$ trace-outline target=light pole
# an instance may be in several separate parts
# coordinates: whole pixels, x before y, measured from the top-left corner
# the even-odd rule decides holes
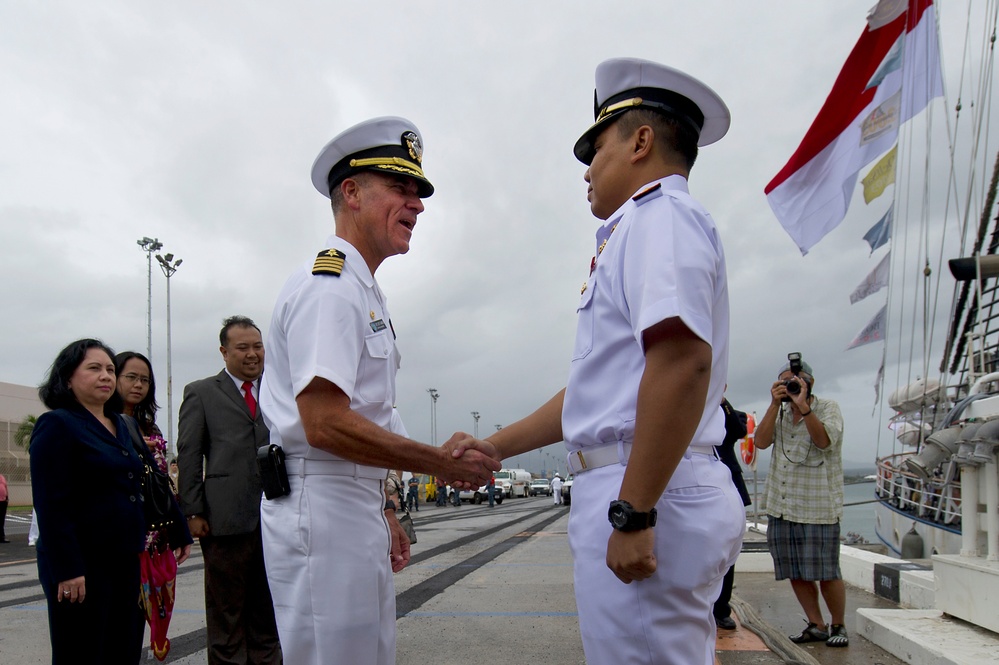
[[[175,259],[173,253],[169,253],[164,256],[157,254],[156,258],[166,278],[167,284],[167,294],[166,298],[167,308],[167,384],[168,416],[168,442],[171,450],[176,454],[176,444],[174,440],[173,431],[172,386],[171,308],[170,285],[170,279],[182,263],[182,259]]]
[[[480,413],[477,411],[472,411],[471,414],[473,418],[474,422],[474,436],[477,440],[478,436],[478,424],[480,417]]]
[[[430,388],[426,391],[430,394],[431,400],[431,437],[432,445],[436,445],[436,404],[440,394],[435,388]]]
[[[151,361],[152,357],[151,350],[151,264],[153,252],[157,251],[162,248],[162,244],[155,238],[144,237],[136,241],[144,253],[147,253],[147,358]]]

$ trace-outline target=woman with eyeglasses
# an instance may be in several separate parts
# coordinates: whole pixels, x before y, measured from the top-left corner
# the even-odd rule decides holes
[[[177,569],[177,560],[169,545],[169,532],[165,530],[147,532],[145,551],[140,555],[141,581],[141,597],[150,629],[150,648],[159,661],[164,659],[170,647],[166,634],[169,624],[170,613],[166,610],[172,609]],[[150,361],[142,354],[131,350],[115,355],[115,365],[118,378],[117,387],[122,413],[135,419],[145,442],[153,456],[160,471],[168,474],[167,444],[155,422],[155,415],[158,408],[155,397],[155,382]]]
[[[127,351],[115,355],[115,365],[118,378],[117,391],[122,401],[122,412],[136,419],[147,445],[157,458],[158,464],[163,457],[161,467],[165,472],[165,444],[160,430],[155,422],[155,414],[159,407],[155,399],[155,384],[150,361],[143,355],[137,352]],[[156,452],[162,448],[162,452],[158,456]]]

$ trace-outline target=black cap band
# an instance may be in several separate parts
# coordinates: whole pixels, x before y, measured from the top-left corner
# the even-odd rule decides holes
[[[687,97],[671,91],[655,88],[635,88],[617,94],[609,98],[600,106],[595,105],[594,112],[595,121],[600,119],[602,113],[606,115],[625,110],[640,108],[649,108],[675,117],[679,120],[685,122],[699,135],[704,123],[704,116],[699,107]],[[611,109],[615,105],[630,100],[635,100],[632,106],[625,106],[618,109]]]

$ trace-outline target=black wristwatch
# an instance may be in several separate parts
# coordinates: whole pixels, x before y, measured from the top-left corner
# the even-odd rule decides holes
[[[629,502],[621,500],[615,500],[610,503],[608,518],[614,529],[624,532],[638,531],[655,526],[657,521],[657,511],[654,507],[648,512],[637,512]]]
[[[398,510],[394,501],[390,499],[387,499],[384,508],[384,510],[391,510],[393,511]]]

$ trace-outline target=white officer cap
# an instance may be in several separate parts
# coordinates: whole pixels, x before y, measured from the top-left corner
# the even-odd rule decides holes
[[[426,178],[422,169],[423,141],[419,131],[413,123],[401,117],[387,116],[376,118],[357,124],[334,137],[320,152],[312,167],[311,177],[315,188],[326,197],[330,197],[330,191],[348,176],[358,172],[368,170],[411,177],[417,182],[420,197],[425,198],[433,195],[434,187]]]
[[[721,139],[728,131],[731,120],[730,112],[721,98],[710,88],[698,80],[678,70],[650,61],[634,58],[616,58],[602,62],[596,69],[596,85],[594,97],[594,124],[579,138],[574,147],[574,154],[582,163],[590,165],[595,153],[593,144],[603,130],[627,111],[637,108],[647,108],[676,118],[688,124],[698,136],[697,146],[709,145]]]

